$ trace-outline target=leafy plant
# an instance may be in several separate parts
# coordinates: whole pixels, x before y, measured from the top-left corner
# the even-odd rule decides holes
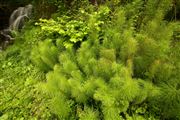
[[[119,120],[124,119],[131,120],[138,119],[136,120],[176,119],[180,119],[179,112],[180,100],[179,65],[180,53],[178,37],[179,25],[178,21],[166,21],[167,13],[171,9],[174,4],[171,0],[161,0],[157,1],[151,0],[146,1],[142,0],[120,0],[122,1],[113,0],[104,2],[96,0],[97,4],[91,5],[86,0],[82,0],[80,5],[78,0],[66,1],[58,1],[52,0],[50,1],[38,0],[37,10],[42,10],[43,18],[50,17],[51,11],[44,13],[43,9],[48,8],[58,8],[58,13],[53,14],[51,19],[40,19],[35,26],[30,25],[17,34],[15,44],[1,54],[0,55],[0,77],[1,91],[0,95],[2,96],[0,106],[0,119],[52,119],[73,120],[77,119],[84,120]],[[61,12],[62,8],[65,11]]]
[[[178,85],[176,80],[171,88],[166,87],[166,84],[173,83],[172,80],[177,79],[177,75],[173,74],[172,70],[177,71],[178,70],[169,58],[171,51],[171,43],[173,36],[176,23],[171,22],[167,22],[163,19],[171,5],[171,1],[160,1],[158,2],[150,0],[146,2],[141,0],[136,0],[131,2],[125,3],[116,8],[119,4],[114,5],[115,9],[112,9],[106,6],[99,7],[97,12],[88,11],[80,9],[81,13],[78,15],[78,19],[74,17],[57,18],[57,20],[40,20],[39,26],[41,26],[42,32],[42,38],[50,38],[53,45],[58,49],[58,53],[54,57],[58,58],[58,62],[53,64],[53,71],[47,72],[47,82],[43,84],[44,89],[49,93],[52,99],[51,104],[52,111],[58,115],[59,119],[116,119],[161,119],[162,117],[169,118],[178,118],[178,107],[171,106],[171,103],[175,102],[179,107],[178,98],[172,97],[163,97],[167,91],[172,96],[179,96],[177,87]],[[174,109],[172,113],[165,109],[170,108]],[[159,8],[154,8],[155,4]],[[161,112],[158,115],[156,111]],[[47,43],[46,39],[43,43]],[[43,35],[44,33],[48,33],[44,36]],[[166,102],[167,106],[163,104]],[[147,106],[140,106],[144,104]],[[40,49],[41,45],[37,48]],[[156,103],[153,105],[150,103]],[[167,113],[167,116],[163,115]]]
[[[43,72],[42,72],[30,62],[30,58],[28,54],[30,54],[31,49],[33,45],[37,43],[37,39],[35,39],[35,33],[39,30],[38,28],[26,27],[23,32],[17,34],[15,43],[7,49],[1,53],[0,54],[0,97],[0,119],[4,120],[15,119],[55,119],[55,117],[50,111],[46,102],[50,99],[49,98],[45,93],[40,92],[39,81],[45,80],[45,76]]]

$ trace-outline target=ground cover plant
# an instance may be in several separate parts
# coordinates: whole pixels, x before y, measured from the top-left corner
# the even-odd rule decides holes
[[[44,95],[40,91],[38,85],[39,81],[45,80],[44,79],[44,73],[38,70],[30,61],[28,54],[30,54],[30,52],[33,46],[37,43],[37,39],[35,38],[34,33],[38,31],[38,28],[34,28],[30,27],[31,28],[26,28],[26,30],[16,37],[16,42],[5,51],[2,52],[0,56],[0,97],[0,118],[1,120],[18,119],[53,119],[53,118],[49,110],[46,105],[46,101],[48,101],[48,97]]]
[[[56,4],[58,11],[50,17],[50,19],[41,18],[30,23],[21,32],[16,35],[16,42],[0,55],[1,59],[0,79],[2,92],[1,107],[0,111],[2,119],[48,119],[71,120],[166,120],[180,120],[180,114],[180,45],[179,40],[180,24],[176,17],[172,20],[167,19],[169,13],[175,7],[172,7],[176,1],[170,0],[161,0],[157,1],[151,0],[143,1],[145,0],[115,1],[117,0],[89,2],[85,0],[79,3],[76,0],[71,2],[62,1],[58,2],[51,1],[51,3]],[[67,12],[62,11],[60,10],[67,10]],[[72,4],[72,9],[69,9]]]

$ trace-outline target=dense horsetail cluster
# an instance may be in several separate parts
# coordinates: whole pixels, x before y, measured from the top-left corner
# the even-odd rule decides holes
[[[0,119],[18,119],[79,120],[180,120],[180,58],[180,23],[177,16],[180,2],[173,0],[161,0],[157,1],[153,0],[112,0],[108,1],[94,0],[96,1],[81,0],[81,2],[74,0],[68,1],[57,1],[53,0],[49,1],[38,0],[32,2],[34,11],[33,17],[25,25],[20,32],[16,29],[14,44],[0,53],[0,88],[1,94],[0,101]],[[43,7],[56,10],[55,13],[48,12]],[[18,7],[17,11],[23,9]],[[32,6],[29,6],[30,10],[32,10]]]

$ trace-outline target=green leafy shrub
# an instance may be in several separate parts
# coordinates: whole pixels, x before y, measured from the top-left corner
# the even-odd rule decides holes
[[[62,18],[58,18],[57,21],[53,20],[54,19],[48,20],[44,19],[40,19],[40,23],[37,24],[40,25],[42,30],[42,33],[40,34],[44,35],[44,33],[46,33],[46,37],[49,37],[53,39],[59,38],[60,39],[56,41],[63,41],[59,37],[66,38],[63,42],[63,43],[65,47],[69,47],[73,45],[73,43],[77,43],[78,41],[82,41],[84,37],[87,33],[87,28],[85,23],[82,22],[84,21],[71,20],[69,21],[70,18],[65,17],[64,19]],[[52,27],[49,27],[50,26]]]
[[[150,98],[152,99],[159,94],[159,91],[152,83],[146,82],[144,80],[132,78],[133,72],[134,59],[138,53],[139,48],[140,50],[139,44],[143,44],[138,41],[137,33],[132,19],[127,19],[128,11],[122,9],[115,11],[115,15],[112,21],[106,22],[109,24],[103,25],[104,21],[99,21],[98,17],[94,17],[98,12],[93,13],[89,19],[84,25],[88,26],[87,36],[85,40],[80,40],[81,44],[78,48],[72,44],[71,48],[62,43],[72,43],[71,38],[74,35],[65,32],[69,30],[62,29],[64,26],[60,23],[50,20],[45,20],[45,23],[40,23],[43,33],[45,30],[47,36],[53,40],[55,39],[54,45],[60,50],[58,55],[59,61],[54,65],[54,69],[47,74],[47,82],[43,86],[50,94],[52,98],[51,105],[52,111],[58,115],[59,119],[108,119],[122,119],[124,118],[123,114],[130,118],[132,117],[130,113],[127,113],[128,109],[133,105],[140,104]],[[75,33],[81,33],[81,29],[77,29]],[[106,7],[102,7],[99,11],[103,10],[107,10]],[[141,118],[150,117],[149,115],[145,116],[138,116]],[[60,44],[61,42],[61,47],[57,43],[57,39]],[[69,39],[65,39],[67,35],[69,35]],[[144,33],[139,32],[139,36]],[[57,33],[55,37],[52,33]],[[60,49],[63,45],[65,49]],[[41,49],[42,45],[37,48]],[[43,42],[46,43],[47,39]],[[86,118],[82,117],[86,116]]]
[[[96,120],[100,119],[111,120],[119,120],[123,119],[132,120],[141,120],[147,119],[151,120],[160,119],[180,119],[180,90],[180,73],[180,60],[179,27],[179,22],[169,22],[164,19],[174,3],[170,0],[160,0],[156,1],[152,0],[136,0],[120,1],[116,0],[106,1],[104,6],[99,5],[104,1],[97,0],[98,5],[92,6],[85,0],[81,0],[81,4],[78,0],[65,1],[47,0],[49,1],[38,0],[34,2],[37,17],[48,18],[58,7],[58,13],[53,14],[53,19],[40,19],[36,26],[27,26],[23,29],[21,34],[17,33],[16,39],[15,43],[0,55],[0,92],[1,97],[0,100],[0,119],[48,119],[73,120],[77,119],[84,120]],[[31,64],[31,59],[35,64]],[[46,78],[44,72],[46,72]]]
[[[46,62],[47,66],[51,66],[51,71],[47,72],[47,82],[43,84],[44,89],[51,97],[50,105],[52,111],[61,119],[103,119],[107,120],[132,119],[179,119],[179,90],[179,77],[178,72],[179,68],[178,55],[173,53],[172,46],[174,31],[176,28],[177,23],[164,21],[164,17],[171,6],[172,1],[166,0],[155,1],[151,0],[146,1],[138,0],[125,2],[121,6],[119,2],[114,1],[112,6],[116,7],[111,9],[110,3],[106,6],[99,7],[98,10],[87,11],[83,9],[79,9],[82,13],[78,14],[78,18],[74,17],[57,18],[57,20],[52,19],[48,20],[41,19],[37,25],[40,25],[42,31],[40,39],[44,40],[31,54],[37,55],[34,51],[40,51],[42,46],[44,47],[44,53],[48,52],[50,46],[56,47],[57,51],[55,55],[40,54],[39,58],[47,58],[50,62],[40,61],[34,62],[38,65]],[[52,58],[56,58],[57,62],[53,62]],[[47,42],[52,45],[44,46]],[[36,61],[35,56],[31,58]],[[51,59],[47,57],[51,55]]]
[[[41,70],[47,71],[53,68],[53,67],[57,61],[58,55],[58,51],[63,51],[72,47],[78,48],[79,47],[81,42],[86,40],[87,39],[87,35],[91,32],[90,29],[98,29],[100,32],[100,26],[104,23],[101,18],[106,18],[106,17],[109,13],[109,9],[105,7],[99,10],[99,12],[93,12],[92,14],[88,14],[88,13],[81,9],[80,11],[84,16],[76,20],[71,20],[71,17],[64,16],[55,20],[52,19],[48,20],[44,19],[40,19],[40,22],[35,24],[39,26],[40,26],[41,30],[38,34],[38,38],[44,42],[39,42],[38,47],[34,48],[31,54],[32,60],[36,65],[38,65]],[[85,20],[88,18],[88,21]]]

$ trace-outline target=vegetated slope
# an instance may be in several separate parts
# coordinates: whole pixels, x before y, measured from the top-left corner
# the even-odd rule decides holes
[[[15,43],[11,46],[10,46],[4,51],[0,53],[0,118],[1,120],[18,119],[50,119],[52,116],[49,110],[46,105],[46,101],[48,101],[48,97],[47,97],[42,93],[39,90],[38,83],[43,80],[44,80],[44,73],[38,70],[31,62],[29,56],[30,52],[33,47],[38,41],[35,36],[36,36],[36,34],[39,29],[37,28],[29,27],[24,29],[21,33],[19,33],[16,37]]]
[[[134,1],[121,4],[117,1],[112,1],[103,6],[92,6],[89,4],[85,7],[80,8],[71,15],[55,13],[52,20],[41,19],[36,25],[25,28],[23,32],[17,36],[15,44],[1,54],[0,83],[1,81],[1,104],[0,111],[2,119],[65,119],[96,120],[118,120],[126,119],[130,120],[135,119],[139,120],[150,119],[180,119],[180,77],[179,73],[180,69],[180,61],[179,26],[178,22],[167,22],[164,17],[171,6],[172,1],[168,0],[160,0],[159,2],[152,0],[145,1],[141,0]],[[31,63],[30,58],[35,63]]]

